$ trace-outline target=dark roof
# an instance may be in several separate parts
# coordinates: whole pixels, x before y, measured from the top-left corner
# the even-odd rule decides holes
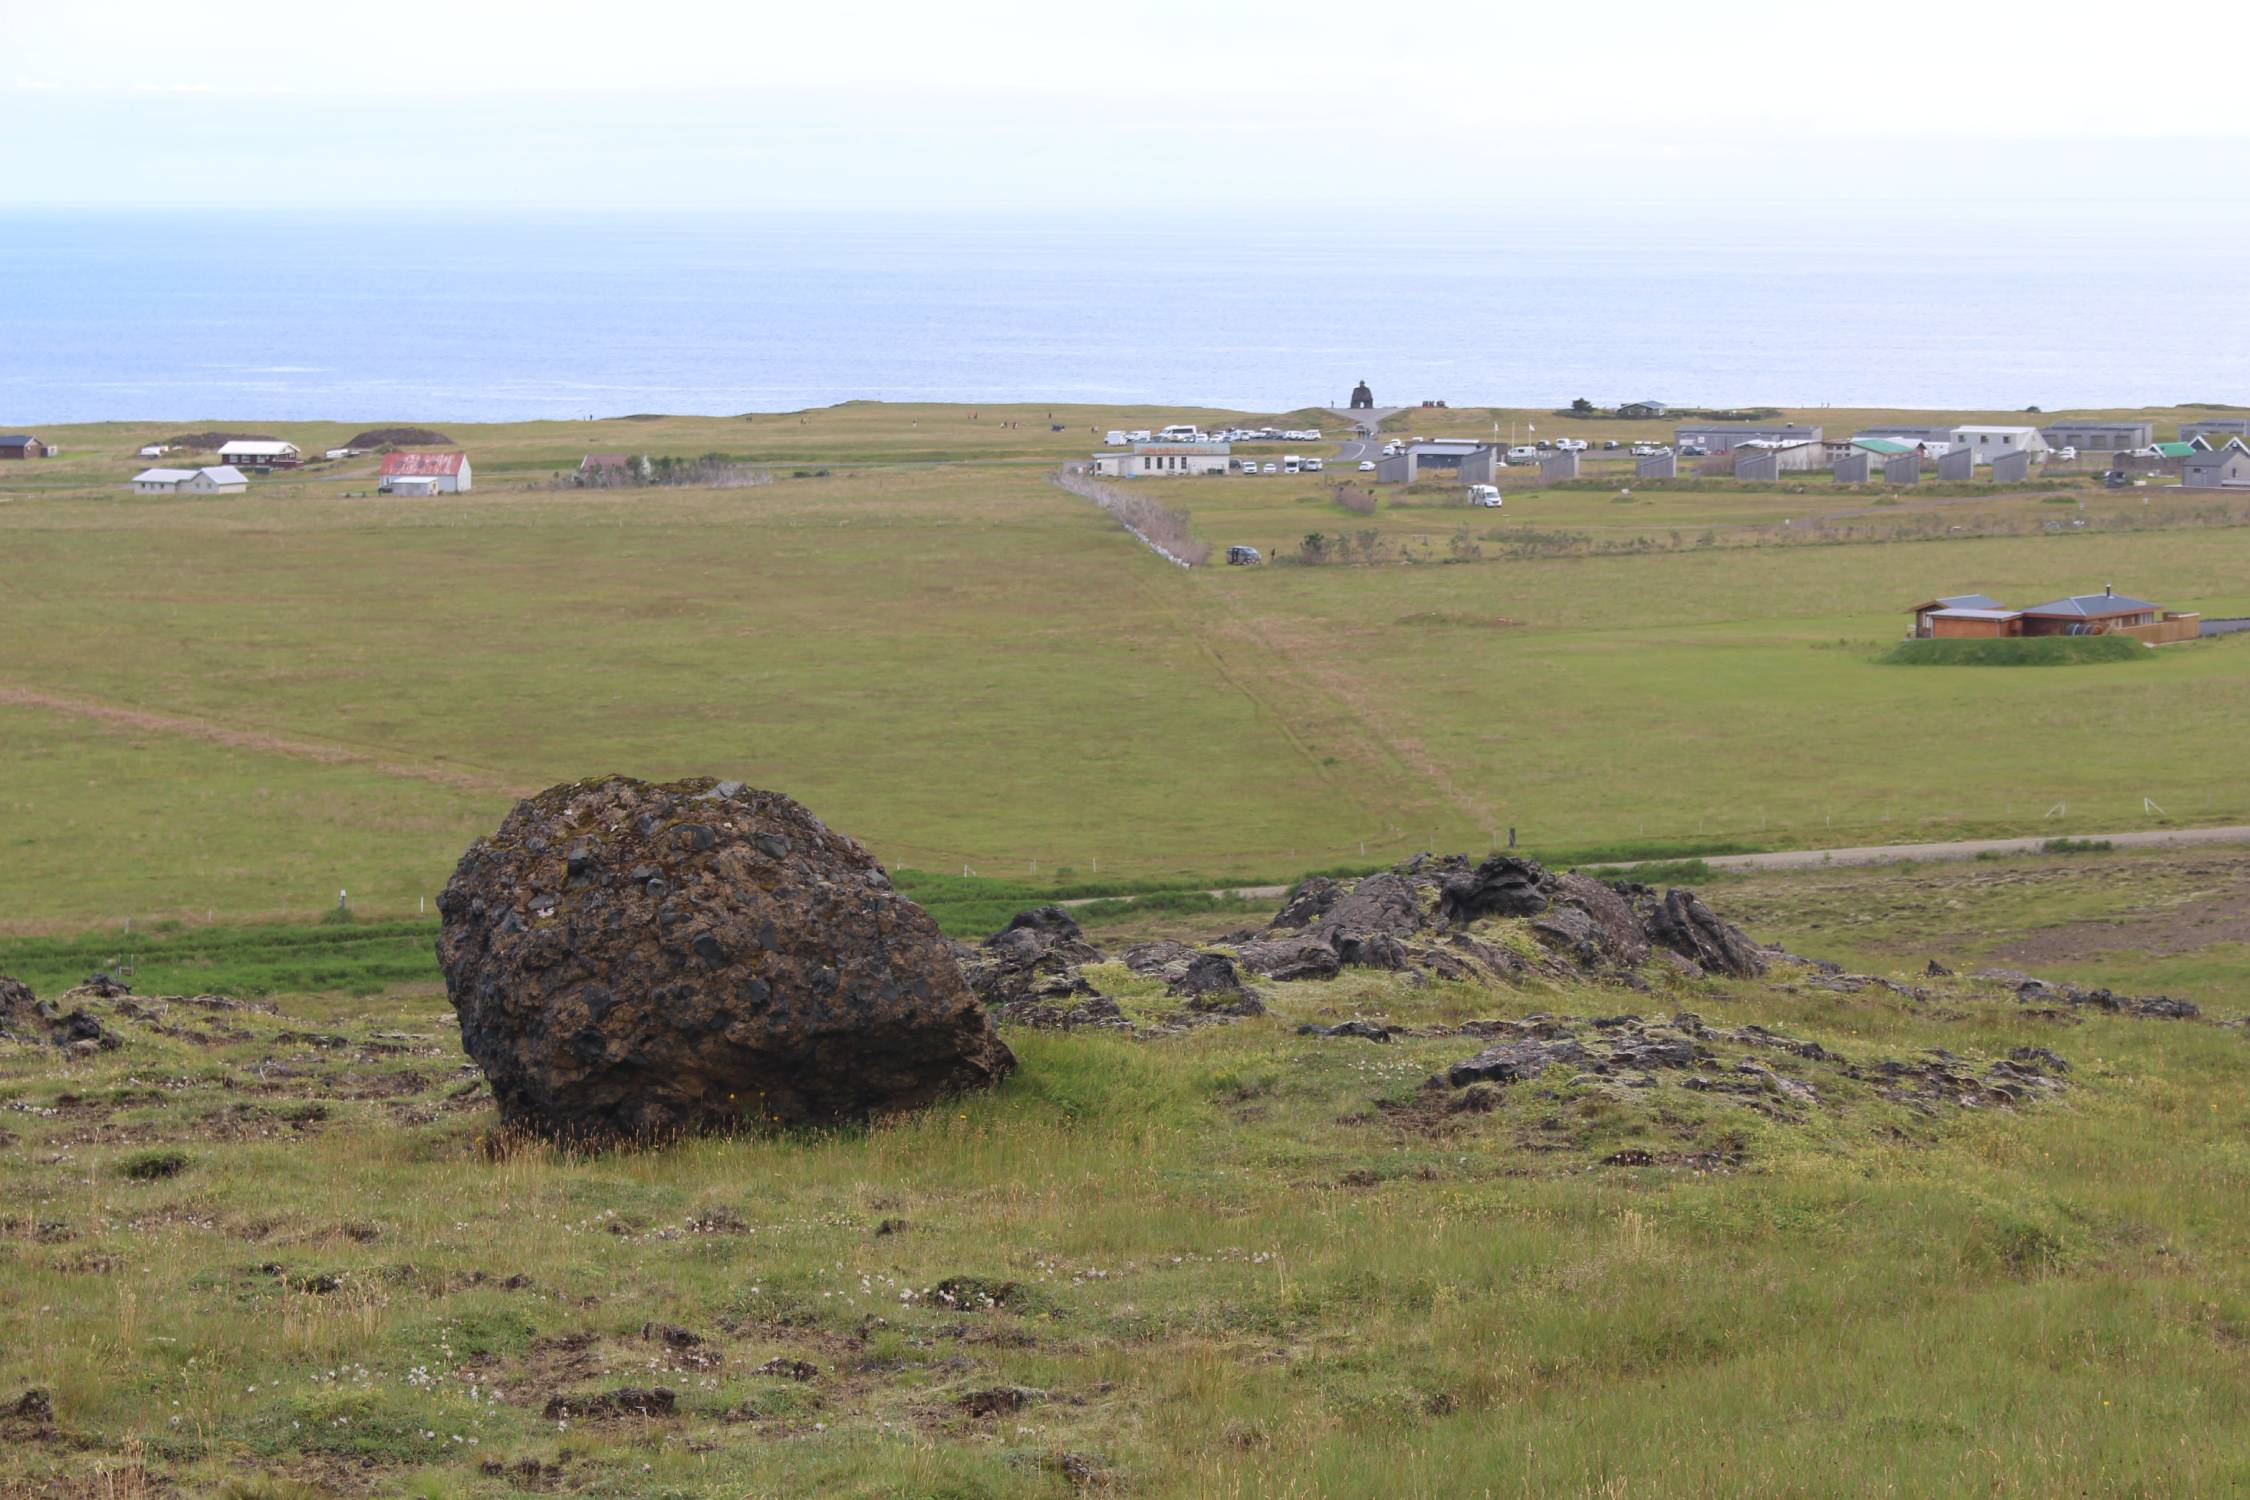
[[[26,446],[38,440],[32,435],[16,434],[18,435],[0,435],[0,447],[15,447]]]
[[[2006,608],[1998,601],[1981,593],[1955,596],[1940,596],[1917,606],[1912,612],[1917,613],[1937,609],[1961,609],[2000,610]]]
[[[2134,613],[2157,612],[2160,606],[2150,602],[2119,595],[2101,593],[2068,597],[2025,609],[2023,613],[2028,616],[2057,616],[2094,619]]]

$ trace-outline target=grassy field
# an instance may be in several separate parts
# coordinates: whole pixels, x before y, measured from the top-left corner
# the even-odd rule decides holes
[[[2250,1483],[2250,1273],[2246,1275],[2243,1031],[2200,1023],[2031,1014],[2002,988],[1920,978],[1931,956],[1968,968],[2126,916],[2143,928],[2241,908],[2250,861],[2225,851],[1771,875],[1715,885],[1711,901],[1766,936],[1921,990],[1824,990],[1795,968],[1746,983],[1412,989],[1378,974],[1268,988],[1271,1016],[1154,1039],[1010,1032],[1023,1068],[997,1093],[879,1128],[580,1159],[489,1145],[490,1102],[460,1056],[440,989],[394,970],[428,930],[320,927],[163,936],[136,960],[143,995],[221,986],[272,997],[232,1008],[153,1003],[119,1050],[81,1063],[0,1042],[0,1413],[29,1388],[49,1393],[52,1420],[0,1417],[0,1494],[1045,1496],[1085,1491],[1154,1496],[2217,1494]],[[1296,1024],[1363,1015],[1433,1030],[1477,1017],[1628,1011],[1762,1025],[1861,1067],[1939,1047],[1973,1063],[2031,1044],[2068,1060],[2068,1092],[2010,1109],[1901,1098],[1820,1062],[1818,1107],[1779,1108],[1669,1084],[1642,1093],[1551,1073],[1484,1114],[1431,1112],[1421,1080],[1484,1043],[1434,1034],[1378,1044],[1296,1035]],[[2137,955],[2115,929],[2053,978],[2144,979],[2169,962],[2220,1019],[2245,1008],[2238,945]],[[15,939],[0,950],[51,993],[103,945]],[[671,1414],[604,1416],[587,1404],[609,1390],[660,1385],[676,1395]],[[1120,969],[1103,980],[1143,1020],[1174,1004]]]
[[[367,498],[369,465],[259,479],[249,496],[198,501],[126,495],[134,444],[206,427],[279,432],[317,450],[357,427],[164,422],[50,431],[66,456],[1,472],[0,713],[12,774],[0,807],[0,931],[316,915],[346,890],[364,915],[407,918],[437,890],[462,846],[522,792],[585,773],[730,774],[791,792],[898,866],[1032,882],[1269,880],[1436,847],[1635,845],[1678,852],[2140,826],[2245,819],[2250,807],[2231,755],[2250,702],[2250,647],[2223,641],[2170,648],[2135,666],[2027,674],[1895,672],[1876,663],[1918,599],[1972,588],[2023,602],[2112,583],[2175,608],[2250,614],[2250,516],[2173,490],[1835,494],[1815,481],[1757,492],[1700,484],[1620,496],[1603,486],[1510,493],[1505,511],[1470,513],[1437,488],[1390,493],[1364,518],[1315,478],[1189,481],[1164,487],[1205,539],[1296,555],[1309,532],[1344,540],[1351,562],[1180,573],[1046,477],[1107,426],[1213,413],[858,405],[802,415],[450,428],[478,460],[479,491],[430,501]],[[769,465],[775,483],[730,490],[554,491],[545,481],[585,451],[723,452]]]

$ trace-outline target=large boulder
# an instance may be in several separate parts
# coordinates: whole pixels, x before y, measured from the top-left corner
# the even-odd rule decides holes
[[[1530,917],[1546,910],[1550,901],[1543,887],[1551,881],[1545,870],[1534,862],[1507,855],[1494,855],[1472,869],[1445,878],[1440,888],[1440,914],[1449,922],[1463,926],[1486,917]]]
[[[592,1144],[769,1123],[789,1125],[845,1121],[922,1105],[997,1081],[1014,1065],[928,914],[896,892],[874,858],[785,796],[703,777],[659,785],[615,776],[555,787],[516,806],[493,835],[471,844],[441,896],[438,953],[466,1050],[488,1075],[505,1123],[568,1142]]]

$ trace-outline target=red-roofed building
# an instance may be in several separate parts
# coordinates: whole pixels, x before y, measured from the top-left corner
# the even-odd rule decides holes
[[[471,464],[464,453],[433,453],[395,452],[385,456],[380,465],[378,490],[403,495],[467,492],[472,488]]]

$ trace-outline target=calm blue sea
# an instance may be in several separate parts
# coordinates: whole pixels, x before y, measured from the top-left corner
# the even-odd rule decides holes
[[[1382,400],[1537,405],[1650,397],[1678,403],[1880,404],[1999,409],[2250,400],[2250,241],[2242,224],[2072,209],[1918,221],[1875,205],[1794,212],[1747,195],[1720,210],[1513,212],[1471,222],[1371,201],[1355,211],[1228,219],[884,217],[497,216],[10,210],[0,217],[0,429],[103,419],[485,420],[781,410],[854,398],[1159,402],[1273,410],[1337,401],[1363,377]]]

